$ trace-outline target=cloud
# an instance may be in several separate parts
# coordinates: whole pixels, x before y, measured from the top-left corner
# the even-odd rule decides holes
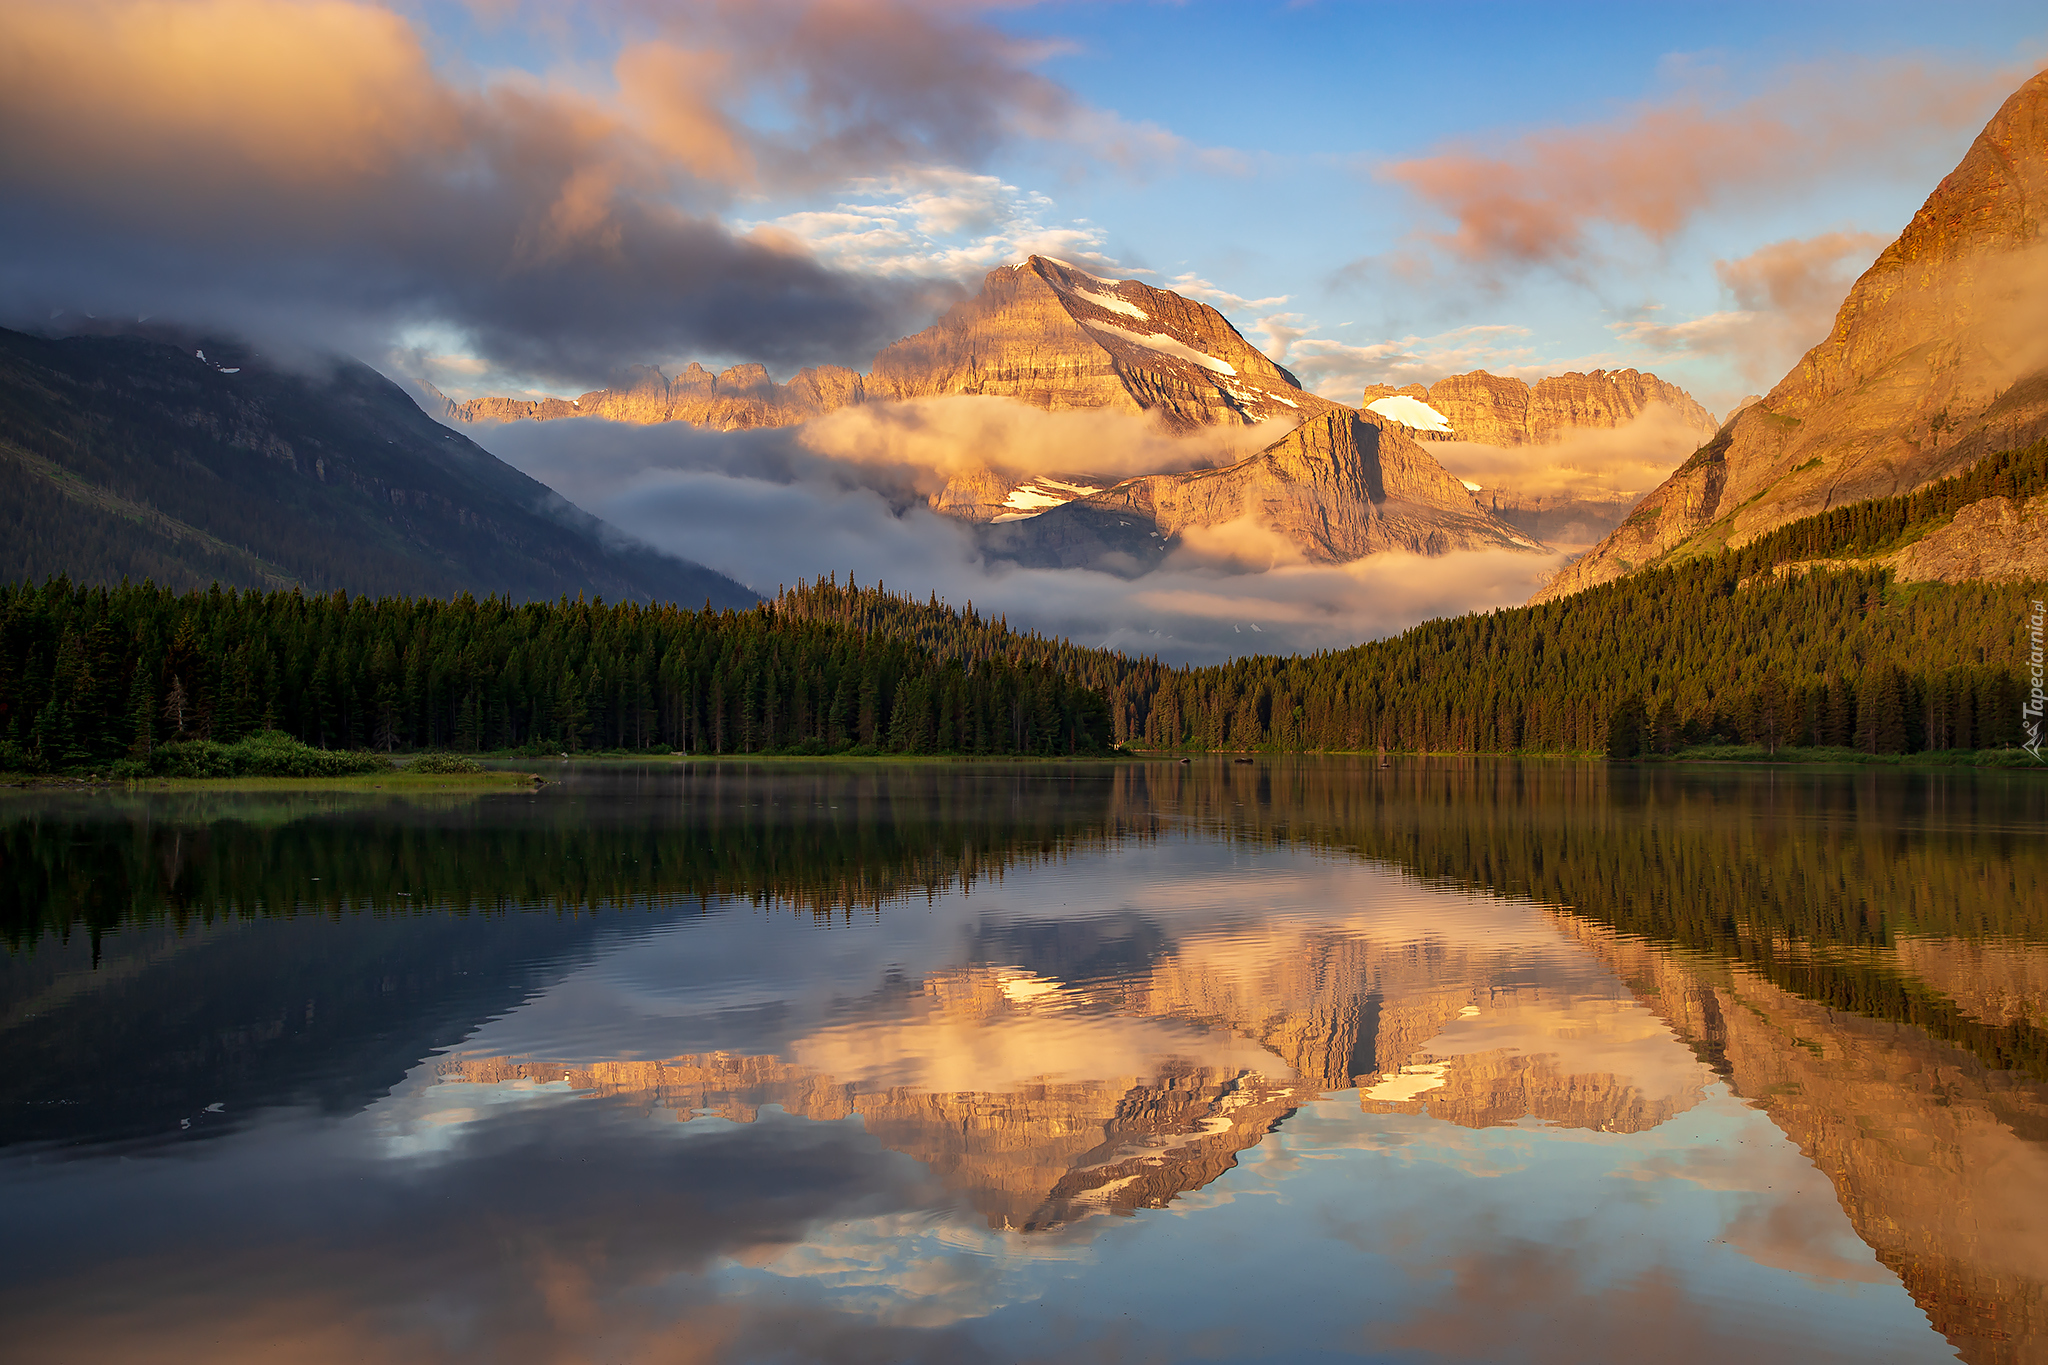
[[[1476,369],[1533,380],[1570,370],[1584,371],[1621,363],[1614,357],[1600,354],[1550,362],[1539,358],[1538,348],[1523,342],[1533,334],[1527,328],[1509,324],[1476,324],[1429,336],[1414,335],[1359,344],[1314,335],[1317,326],[1297,314],[1281,313],[1259,318],[1250,330],[1265,339],[1264,351],[1278,363],[1290,367],[1308,389],[1339,402],[1356,403],[1365,387],[1375,384],[1429,384],[1447,376]]]
[[[1337,567],[1298,564],[1236,527],[1198,536],[1161,568],[1133,580],[1087,569],[1024,569],[983,559],[971,526],[930,512],[919,495],[959,450],[957,426],[931,442],[920,423],[969,421],[962,410],[936,406],[905,414],[903,427],[843,428],[825,439],[809,428],[714,433],[679,425],[637,426],[585,419],[479,427],[470,433],[494,453],[635,537],[718,568],[761,590],[831,573],[920,595],[932,592],[1016,625],[1179,662],[1211,662],[1239,655],[1349,646],[1436,616],[1521,603],[1559,563],[1559,558],[1497,550],[1429,558],[1393,553]],[[1071,430],[1078,439],[1101,430],[1098,414],[1037,414],[1043,423],[991,428],[1020,443],[996,459],[1028,463],[1027,442],[1043,441],[1045,455],[1060,454],[1059,433]],[[1003,407],[991,404],[991,421],[1002,423]]]
[[[1293,423],[1275,420],[1249,426],[1207,428],[1184,436],[1169,431],[1149,414],[1093,410],[1048,411],[1010,398],[953,395],[896,402],[863,404],[844,408],[798,428],[796,440],[808,451],[848,464],[930,472],[937,484],[919,483],[922,491],[933,492],[952,476],[988,468],[1015,475],[1072,473],[1117,477],[1220,466],[1245,458],[1284,436]]]
[[[739,227],[783,233],[833,268],[878,276],[943,277],[974,283],[989,270],[1034,254],[1053,256],[1102,271],[1121,271],[1117,262],[1103,253],[1105,233],[1089,223],[1048,224],[1055,203],[1041,193],[1024,191],[996,177],[951,166],[911,168],[889,177],[859,179],[849,184],[847,194],[830,209],[798,211]]]
[[[742,171],[747,157],[729,135],[678,155],[679,128],[715,125],[705,109],[679,106],[649,117],[654,90],[690,64],[672,48],[629,49],[620,56],[621,104],[513,75],[470,89],[448,83],[430,68],[419,33],[375,5],[252,0],[87,0],[72,5],[18,4],[0,13],[0,166],[10,190],[0,221],[0,309],[18,318],[64,309],[111,315],[144,313],[363,350],[408,324],[442,323],[463,333],[474,352],[504,367],[566,377],[599,378],[623,361],[698,347],[788,361],[867,354],[953,295],[929,280],[888,284],[833,272],[774,238],[738,236],[685,202],[724,195],[716,175]]]
[[[376,353],[406,330],[436,329],[494,368],[565,386],[601,382],[621,364],[696,353],[780,363],[860,362],[958,297],[964,262],[914,250],[871,270],[873,249],[850,246],[892,224],[844,224],[844,241],[806,223],[733,227],[719,217],[737,200],[870,176],[901,185],[906,224],[922,233],[967,231],[980,214],[999,248],[1093,250],[1092,229],[1052,229],[1029,216],[1048,205],[965,170],[904,168],[968,166],[1006,140],[1035,137],[1124,168],[1184,154],[1178,138],[1087,107],[1030,67],[1047,49],[1011,38],[970,9],[892,0],[707,1],[664,8],[600,7],[589,27],[618,35],[603,66],[546,74],[437,65],[424,22],[369,0],[25,0],[0,11],[0,317],[19,325],[60,312],[164,318],[243,332],[261,341]],[[507,7],[493,19],[543,38],[560,15]]]
[[[1825,337],[1851,284],[1889,239],[1878,233],[1834,231],[1812,237],[1772,242],[1739,259],[1715,261],[1716,274],[1734,307],[1669,325],[1648,316],[1610,325],[1622,338],[1662,352],[1727,356],[1751,387],[1768,388],[1810,347]]]
[[[1578,273],[1608,254],[1615,233],[1666,245],[1700,213],[1721,204],[1773,194],[1822,173],[1863,166],[1910,169],[1910,154],[1921,146],[1944,147],[1957,131],[1975,129],[2027,72],[1897,58],[1852,60],[1785,68],[1766,92],[1733,102],[1693,83],[1665,101],[1638,104],[1605,123],[1550,129],[1444,147],[1429,155],[1380,165],[1377,176],[1405,188],[1448,225],[1417,228],[1417,240],[1464,272],[1492,278],[1536,266]],[[1408,270],[1427,269],[1426,259],[1409,254],[1401,262]]]
[[[1447,470],[1490,491],[1522,498],[1607,498],[1644,493],[1657,485],[1700,444],[1699,434],[1675,410],[1659,402],[1620,428],[1572,430],[1555,443],[1509,448],[1459,441],[1432,443],[1426,448]]]

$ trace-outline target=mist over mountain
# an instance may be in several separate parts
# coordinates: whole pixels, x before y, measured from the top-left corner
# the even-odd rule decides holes
[[[2011,96],[1902,232],[1852,286],[1829,333],[1764,398],[1739,408],[1717,435],[1644,499],[1621,526],[1543,590],[1540,600],[1565,595],[1663,561],[1738,547],[1796,519],[1869,499],[1904,494],[1965,470],[1989,453],[2020,447],[2048,433],[2048,175],[2048,72],[2042,72]],[[2040,535],[2021,530],[2048,507],[2003,503],[1959,517],[1943,560],[1954,577],[1981,576],[1986,553],[2017,537],[2037,541]],[[2048,559],[2021,566],[1993,552],[2004,574],[2048,574]]]
[[[281,368],[244,346],[218,340],[172,341],[167,333],[44,338],[0,330],[0,558],[9,579],[36,581],[59,574],[90,584],[149,579],[169,588],[233,587],[399,595],[500,594],[520,601],[578,595],[744,606],[756,595],[727,576],[634,543],[422,412],[400,387],[357,362],[336,358],[319,374]]]

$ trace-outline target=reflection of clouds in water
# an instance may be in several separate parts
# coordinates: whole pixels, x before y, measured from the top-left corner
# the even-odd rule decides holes
[[[724,1358],[963,1360],[1212,1344],[1283,1358],[1367,1348],[1464,1351],[1484,1358],[1671,1359],[1665,1334],[1709,1323],[1699,1340],[1718,1353],[1819,1360],[1935,1354],[1939,1344],[1898,1284],[1859,1247],[1827,1184],[1767,1118],[1711,1083],[1699,1103],[1647,1131],[1623,1134],[1530,1123],[1473,1129],[1422,1113],[1361,1110],[1355,1091],[1304,1103],[1261,1143],[1193,1173],[1209,1183],[1134,1217],[1076,1217],[1050,1233],[999,1231],[936,1177],[952,1148],[913,1162],[859,1116],[806,1121],[768,1108],[749,1124],[647,1113],[647,1094],[570,1094],[562,1084],[437,1084],[432,1058],[392,1095],[353,1119],[252,1129],[178,1163],[71,1163],[8,1204],[35,1236],[12,1251],[1,1304],[23,1354],[145,1355],[164,1340],[205,1344],[205,1359],[533,1360],[606,1353]],[[743,909],[609,945],[586,967],[463,1041],[465,1054],[546,1055],[603,1044],[615,1059],[659,1042],[689,993],[656,989],[674,967],[715,981],[728,947],[746,948],[746,994],[776,1046],[883,1084],[996,1091],[1053,1062],[1082,1074],[1118,1073],[1209,1048],[1279,1064],[1245,1035],[1296,1006],[1355,1001],[1364,969],[1389,1008],[1419,998],[1417,1043],[1456,1068],[1490,1056],[1543,1054],[1567,1077],[1594,1065],[1664,1093],[1698,1066],[1542,908],[1429,887],[1382,869],[1308,852],[1172,838],[1042,867],[832,932]],[[1029,945],[1096,940],[1069,931],[1096,925],[1152,934],[1106,978],[1064,976]],[[106,1224],[78,1214],[95,1201],[121,1211],[122,1298],[105,1297]],[[1101,1162],[1099,1126],[1048,1169]],[[1134,1135],[1183,1143],[1228,1110],[1194,1111],[1190,1131]],[[915,1087],[893,1100],[948,1118]],[[1143,1340],[1118,1341],[1122,1322],[1144,1323]]]

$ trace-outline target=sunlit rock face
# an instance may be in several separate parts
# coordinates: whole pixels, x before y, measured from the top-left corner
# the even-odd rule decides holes
[[[592,391],[576,399],[549,398],[537,400],[485,397],[451,405],[447,416],[463,422],[537,420],[588,417],[643,424],[683,422],[720,431],[795,425],[863,399],[864,377],[844,367],[830,366],[802,370],[785,385],[775,384],[762,364],[733,366],[715,375],[694,362],[672,379],[653,366],[633,366],[620,386]]]
[[[1366,408],[1385,398],[1408,397],[1422,402],[1442,418],[1446,431],[1417,426],[1418,439],[1468,441],[1504,447],[1547,444],[1578,431],[1620,429],[1659,404],[1669,409],[1704,442],[1718,429],[1712,414],[1683,389],[1651,374],[1628,369],[1614,371],[1572,372],[1545,378],[1533,386],[1518,378],[1479,371],[1448,377],[1430,386],[1368,386],[1360,402]]]
[[[1106,281],[1055,260],[1034,256],[1022,263],[990,272],[976,298],[957,305],[932,326],[879,352],[867,384],[871,396],[904,399],[959,394],[1011,397],[1048,410],[1095,409],[1151,413],[1176,430],[1312,415],[1336,406],[1302,390],[1294,377],[1251,346],[1219,312],[1209,306],[1133,281]]]
[[[1792,995],[1744,967],[1682,955],[1560,914],[1559,926],[1599,956],[1746,1099],[1764,1110],[1831,1181],[1858,1234],[1902,1280],[1934,1324],[1973,1365],[2048,1360],[2048,1239],[2041,1236],[2040,1211],[2048,1207],[2048,1085],[2019,1072],[1990,1070],[1972,1053],[1905,1025],[1873,1020]],[[1995,1026],[2048,1017],[2048,950],[2035,946],[1910,938],[1874,952],[1922,989],[1955,990],[1954,1004]]]
[[[1539,551],[1543,548],[1478,505],[1467,488],[1412,439],[1377,414],[1335,409],[1309,420],[1267,449],[1225,468],[1137,477],[992,535],[991,552],[1024,564],[1053,567],[1099,567],[1140,573],[1183,546],[1192,554],[1262,568],[1277,562],[1342,563],[1393,550],[1429,555],[1488,548]]]
[[[1277,421],[1293,423],[1337,406],[1302,389],[1293,375],[1256,351],[1216,309],[1140,282],[1105,280],[1053,259],[1038,256],[989,272],[978,295],[957,305],[931,326],[878,352],[868,376],[834,365],[805,370],[778,386],[760,364],[738,365],[715,375],[693,362],[673,379],[651,365],[633,368],[618,385],[570,399],[479,398],[445,407],[454,422],[552,420],[581,416],[636,423],[682,422],[720,431],[799,425],[856,403],[968,395],[1007,398],[1050,412],[1096,412],[1143,416],[1176,433]],[[978,522],[1031,514],[1101,488],[1114,480],[1087,474],[1081,457],[1076,472],[1044,471],[1024,476],[992,470],[966,470],[930,499],[934,511]]]
[[[2048,71],[2034,76],[2009,99],[1900,235],[1852,287],[1829,334],[1764,398],[1737,411],[1722,431],[1648,496],[1624,524],[1539,594],[1540,601],[1606,582],[1678,551],[1703,553],[1745,543],[1784,523],[1856,501],[1902,494],[1966,469],[1987,453],[2023,446],[2048,433],[2048,335],[2041,326],[2048,286]]]

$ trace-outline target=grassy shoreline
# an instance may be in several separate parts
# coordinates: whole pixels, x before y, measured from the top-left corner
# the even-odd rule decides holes
[[[363,792],[382,791],[398,795],[421,793],[476,793],[533,790],[545,782],[537,774],[496,770],[476,773],[411,773],[396,768],[392,772],[319,777],[283,777],[243,776],[212,778],[155,777],[135,779],[11,773],[0,773],[0,789],[132,792]]]

